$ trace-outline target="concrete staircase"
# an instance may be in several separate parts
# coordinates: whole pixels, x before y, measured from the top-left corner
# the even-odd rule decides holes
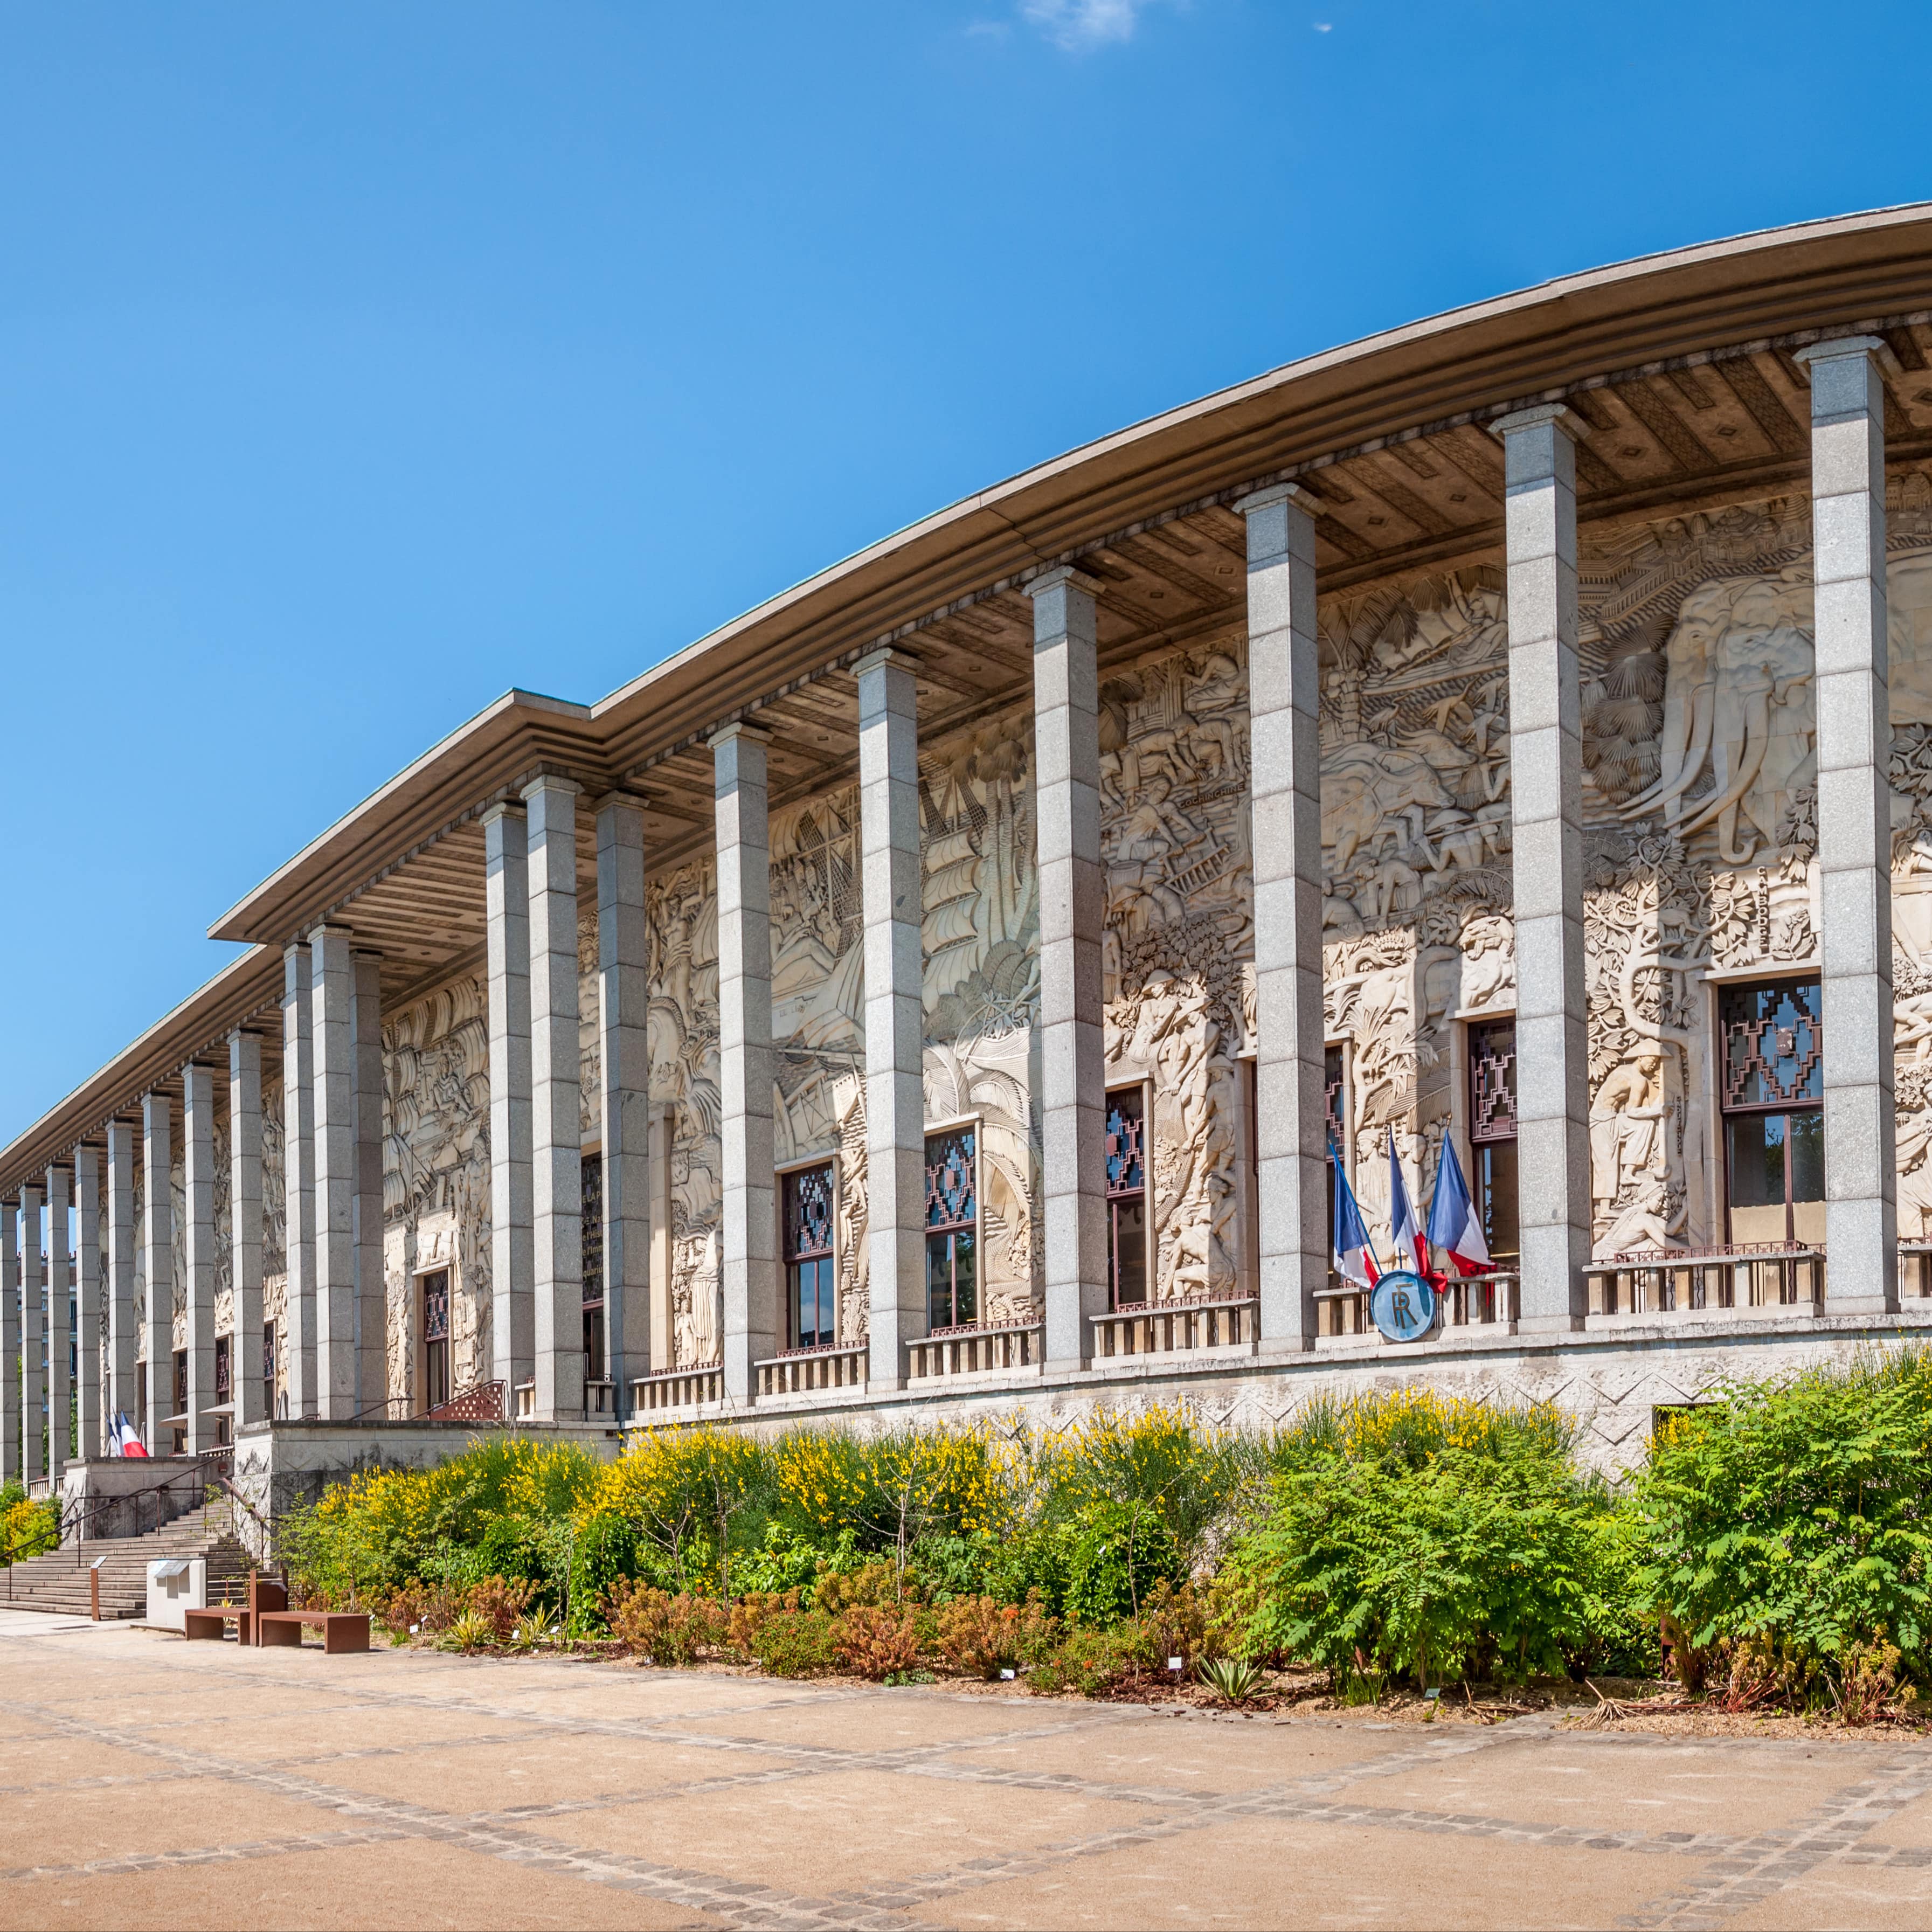
[[[235,1534],[232,1506],[224,1498],[211,1498],[206,1504],[141,1537],[64,1543],[59,1549],[0,1570],[0,1609],[30,1610],[84,1617],[91,1614],[90,1567],[97,1558],[105,1558],[99,1572],[100,1615],[104,1619],[138,1618],[146,1614],[147,1564],[157,1558],[205,1558],[208,1565],[208,1600],[212,1603],[244,1598],[251,1562]]]

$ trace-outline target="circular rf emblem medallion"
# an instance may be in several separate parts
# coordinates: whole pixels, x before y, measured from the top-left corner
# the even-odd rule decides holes
[[[1427,1280],[1412,1271],[1400,1270],[1382,1274],[1370,1292],[1370,1313],[1379,1331],[1389,1340],[1407,1343],[1422,1339],[1435,1324],[1438,1298]]]

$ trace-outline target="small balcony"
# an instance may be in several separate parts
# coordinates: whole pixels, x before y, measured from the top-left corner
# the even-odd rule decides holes
[[[760,1399],[838,1390],[862,1390],[868,1380],[868,1345],[862,1343],[788,1350],[754,1364],[756,1394]]]
[[[1634,1251],[1612,1256],[1585,1269],[1591,1322],[1673,1316],[1758,1314],[1767,1316],[1816,1312],[1826,1300],[1826,1256],[1819,1247],[1770,1243],[1732,1244],[1696,1250]]]
[[[722,1401],[723,1390],[722,1366],[715,1364],[693,1368],[664,1371],[634,1379],[632,1384],[632,1419],[634,1423],[677,1420],[694,1417],[706,1406],[715,1406]]]
[[[1394,1345],[1420,1348],[1452,1331],[1492,1329],[1500,1334],[1513,1334],[1520,1312],[1520,1276],[1515,1270],[1498,1270],[1485,1275],[1450,1280],[1443,1283],[1438,1294],[1439,1312],[1436,1329],[1421,1343]],[[1370,1312],[1368,1293],[1348,1284],[1339,1284],[1317,1293],[1317,1346],[1346,1343],[1377,1334]]]
[[[908,1378],[913,1382],[976,1375],[1023,1372],[1038,1374],[1043,1357],[1043,1322],[1036,1321],[993,1324],[968,1324],[940,1328],[908,1344]]]
[[[1092,1319],[1093,1359],[1095,1364],[1120,1359],[1228,1348],[1252,1349],[1258,1337],[1258,1299],[1251,1296],[1203,1297],[1174,1299],[1125,1307]]]

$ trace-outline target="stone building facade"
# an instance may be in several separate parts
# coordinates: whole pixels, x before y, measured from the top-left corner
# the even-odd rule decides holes
[[[1615,1461],[1661,1403],[1932,1324],[1932,312],[1922,306],[1932,215],[1911,209],[1778,232],[1576,278],[1293,366],[1022,476],[812,580],[592,706],[509,694],[292,860],[212,928],[249,950],[0,1156],[7,1311],[28,1370],[7,1391],[8,1455],[37,1459],[19,1418],[63,1406],[71,1324],[84,1454],[119,1409],[163,1452],[320,1423],[378,1429],[454,1417],[548,1426],[1058,1406],[1185,1392],[1229,1420],[1280,1418],[1312,1392],[1419,1376],[1568,1402]],[[1450,1288],[1422,1342],[1386,1342],[1329,1259],[1334,1162],[1388,1255],[1393,1158],[1426,1203],[1448,1144],[1471,1180],[1498,1270]]]

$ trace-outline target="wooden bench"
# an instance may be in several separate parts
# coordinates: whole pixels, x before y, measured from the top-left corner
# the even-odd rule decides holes
[[[187,1640],[225,1640],[226,1624],[230,1618],[236,1621],[238,1641],[244,1646],[251,1642],[251,1610],[245,1605],[226,1604],[188,1609],[184,1612],[184,1632]]]
[[[344,1612],[313,1610],[258,1612],[255,1618],[256,1642],[261,1646],[300,1646],[304,1625],[320,1625],[322,1630],[325,1654],[334,1654],[369,1652],[371,1618],[367,1612]]]

